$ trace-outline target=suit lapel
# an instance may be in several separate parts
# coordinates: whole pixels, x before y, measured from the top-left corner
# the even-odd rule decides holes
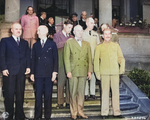
[[[61,39],[64,41],[68,39],[70,38],[68,37],[66,37],[62,32],[61,30],[60,35]]]
[[[19,49],[19,45],[18,47],[17,43],[13,37],[11,36],[12,41],[11,39],[11,41],[14,46],[18,49]]]
[[[45,43],[43,49],[41,45],[41,49],[42,48],[41,54],[48,48],[48,44],[49,40],[47,39]]]
[[[74,46],[77,48],[79,49],[77,50],[81,50],[82,47],[80,46],[76,40],[75,38],[73,41]]]
[[[81,54],[86,54],[84,52],[86,48],[86,45],[84,41],[82,41],[81,53],[80,54],[82,58],[83,55]]]

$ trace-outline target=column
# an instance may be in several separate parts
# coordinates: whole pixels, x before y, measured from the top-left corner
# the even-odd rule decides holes
[[[108,23],[111,27],[112,25],[112,0],[99,0],[99,24],[106,23]]]
[[[5,22],[13,22],[17,21],[20,17],[20,0],[5,0]]]

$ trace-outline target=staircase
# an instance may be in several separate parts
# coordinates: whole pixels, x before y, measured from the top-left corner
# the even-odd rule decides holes
[[[148,103],[144,102],[147,106],[144,106],[142,102],[135,97],[134,93],[130,92],[133,90],[131,90],[132,88],[128,86],[127,85],[124,81],[125,81],[130,84],[132,84],[128,80],[127,82],[127,77],[123,77],[120,81],[120,104],[121,114],[126,118],[121,120],[130,119],[144,119],[148,118],[150,112],[145,110],[144,112],[143,109],[143,105],[145,109],[150,109],[150,100],[145,97]],[[100,112],[101,111],[100,106],[100,88],[99,90],[100,81],[97,81],[96,84],[96,94],[97,98],[96,100],[90,99],[84,102],[84,114],[88,116],[90,120],[99,120],[101,119]],[[27,78],[30,76],[27,76],[26,83],[25,91],[24,108],[25,113],[27,117],[32,118],[34,117],[34,107],[35,103],[33,86],[33,82],[32,82]],[[58,109],[56,108],[57,102],[57,86],[55,83],[53,86],[53,92],[52,97],[53,95],[52,105],[53,109],[52,110],[52,120],[70,120],[70,109],[68,108]],[[1,95],[0,100],[0,113],[1,115],[4,111],[3,98]],[[110,98],[110,105],[109,118],[107,119],[114,119],[116,120],[113,116],[112,106],[111,101],[111,96]],[[132,85],[133,89],[135,86]],[[138,93],[134,92],[139,95],[139,91]],[[1,81],[1,76],[0,79]]]

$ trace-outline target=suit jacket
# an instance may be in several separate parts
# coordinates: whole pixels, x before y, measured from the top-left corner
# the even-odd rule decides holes
[[[1,69],[2,71],[8,69],[10,75],[16,75],[20,70],[23,74],[24,72],[25,74],[26,68],[30,68],[30,50],[28,46],[28,42],[22,39],[20,39],[20,42],[18,47],[17,43],[12,36],[7,38],[2,38],[0,44],[0,58],[1,62],[0,63]]]
[[[82,47],[80,47],[80,46],[76,40],[72,38],[71,38],[65,43],[64,50],[64,60],[66,71],[66,73],[71,72],[73,77],[86,76],[87,76],[88,71],[89,72],[93,72],[92,59],[90,46],[88,42],[82,41]]]
[[[83,28],[84,31],[87,27],[86,24],[86,22],[81,19],[80,21],[79,19],[79,26],[80,24]]]
[[[47,39],[45,43],[43,48],[42,49],[41,43],[42,42],[38,41],[33,45],[32,51],[31,70],[31,74],[34,74],[36,78],[45,77],[50,77],[53,71],[54,72],[58,72],[58,55],[57,48],[55,42],[51,41]]]
[[[31,18],[29,15],[23,15],[21,18],[21,25],[23,29],[23,38],[37,38],[37,29],[39,25],[39,21],[37,16],[33,15],[32,16]]]
[[[56,33],[55,26],[56,25],[49,26],[51,25],[47,24],[45,25],[48,27],[48,31],[49,35],[54,35]]]
[[[59,63],[59,68],[65,67],[64,66],[64,47],[65,43],[69,38],[70,37],[65,37],[65,35],[61,32],[63,31],[59,32],[56,32],[58,33],[54,34],[53,40],[56,44],[58,49]]]
[[[92,59],[94,63],[94,59],[95,49],[98,44],[100,44],[99,36],[98,33],[92,30],[91,31],[91,35],[89,34],[89,30],[85,30],[83,33],[82,38],[83,40],[89,42],[91,47]]]
[[[123,73],[125,70],[125,60],[120,47],[119,44],[115,43],[111,41],[108,43],[106,43],[104,42],[97,46],[95,51],[94,66],[94,70],[97,77],[101,75],[119,75],[119,73]],[[120,69],[119,67],[120,64]]]
[[[39,18],[39,25],[46,25],[47,24],[47,20],[45,19],[43,20],[40,16]]]

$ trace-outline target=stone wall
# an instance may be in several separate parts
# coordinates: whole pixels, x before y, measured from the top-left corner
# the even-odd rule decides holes
[[[132,70],[134,67],[138,67],[137,68],[146,70],[150,71],[150,35],[146,34],[148,35],[140,34],[119,34],[119,39],[121,48],[123,52],[126,62],[126,71]]]

